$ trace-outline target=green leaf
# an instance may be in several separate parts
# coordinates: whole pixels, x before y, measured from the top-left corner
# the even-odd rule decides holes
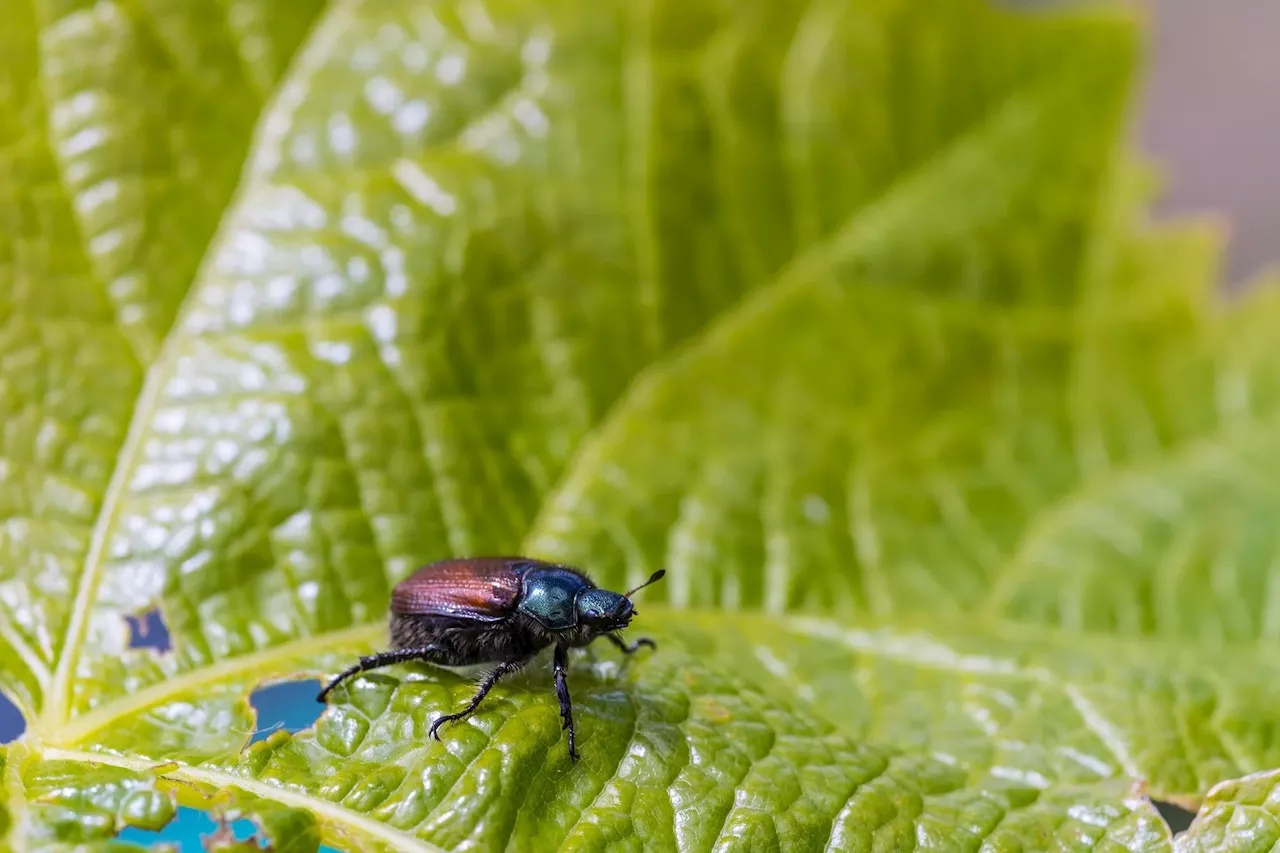
[[[982,606],[1027,533],[1038,533],[1039,516],[1068,501],[1087,475],[1076,467],[1082,443],[1113,438],[1072,432],[1078,418],[1089,417],[1091,430],[1142,411],[1113,413],[1114,402],[1138,408],[1139,395],[1178,394],[1182,409],[1168,413],[1170,431],[1186,424],[1168,443],[1188,443],[1219,427],[1204,411],[1217,361],[1233,359],[1265,388],[1268,352],[1256,346],[1275,318],[1215,324],[1193,312],[1209,248],[1203,238],[1174,232],[1144,241],[1115,263],[1137,296],[1102,314],[1091,299],[1070,310],[973,305],[965,299],[908,293],[882,280],[837,287],[821,276],[786,282],[722,318],[699,343],[647,374],[578,453],[575,466],[548,499],[528,541],[529,549],[589,565],[624,568],[617,555],[622,530],[629,578],[641,577],[660,564],[672,572],[665,589],[677,604],[884,615],[916,609],[963,611]],[[1120,428],[1159,428],[1130,417]],[[1091,384],[1099,374],[1109,379],[1095,394]],[[606,571],[605,580],[620,585],[628,579]]]
[[[0,838],[9,839],[12,827],[12,816],[10,812],[8,798],[0,804]],[[6,747],[0,746],[0,779],[4,779],[7,793],[11,793],[9,789],[10,777],[8,751]]]
[[[1192,801],[1222,779],[1276,766],[1273,675],[1258,644],[1275,633],[1267,582],[1275,502],[1267,480],[1278,309],[1266,296],[1217,312],[1207,300],[1216,245],[1198,227],[1142,227],[1146,179],[1119,146],[1136,47],[1132,22],[1109,10],[1022,17],[980,3],[692,2],[288,3],[92,2],[7,7],[0,61],[0,682],[28,717],[28,734],[4,755],[3,837],[18,850],[107,843],[123,825],[159,827],[180,803],[249,814],[280,849],[430,850],[527,842],[534,849],[958,849],[1171,850],[1170,835],[1141,790]],[[642,608],[662,647],[625,663],[577,661],[572,681],[584,760],[571,765],[545,672],[504,686],[437,744],[425,730],[474,688],[450,674],[373,673],[352,681],[311,731],[252,744],[251,690],[270,680],[330,674],[385,643],[385,604],[394,583],[431,558],[517,550],[577,560],[612,586],[667,565],[669,580],[643,593],[684,609]],[[159,607],[175,647],[165,656],[130,647],[126,618]]]
[[[474,688],[468,680],[433,673],[404,680],[377,672],[356,680],[312,732],[293,737],[280,732],[239,752],[252,720],[244,719],[227,735],[228,752],[173,771],[171,777],[198,784],[251,786],[254,793],[293,789],[309,792],[291,797],[349,836],[350,850],[375,842],[427,850],[412,839],[426,837],[448,850],[464,844],[491,850],[517,838],[541,848],[595,849],[642,840],[659,849],[705,849],[737,839],[809,850],[830,842],[840,849],[898,849],[921,837],[937,844],[961,831],[971,843],[1016,849],[1053,839],[1065,849],[1165,850],[1168,836],[1155,813],[1118,775],[1100,772],[1086,753],[1102,749],[1077,737],[1080,773],[1051,784],[1008,768],[985,774],[954,760],[868,746],[796,705],[795,689],[806,685],[803,671],[778,679],[757,662],[744,679],[729,666],[708,665],[723,653],[740,671],[742,645],[762,627],[778,638],[763,660],[799,653],[814,642],[778,623],[759,625],[709,615],[691,628],[687,615],[650,620],[661,627],[662,652],[621,666],[609,659],[575,666],[574,687],[582,760],[574,765],[567,756],[557,705],[544,671],[515,681],[466,724],[447,728],[439,744],[425,735],[436,713],[464,702]],[[120,733],[147,731],[156,713],[145,711],[114,724]],[[840,699],[858,695],[846,651]],[[75,752],[76,758],[137,767],[137,760]],[[237,676],[252,683],[257,671]],[[59,759],[73,754],[51,749]]]
[[[133,773],[112,767],[97,765],[87,766],[78,762],[43,761],[34,758],[24,762],[21,772],[32,830],[24,840],[36,848],[110,841],[126,825],[152,830],[163,828],[176,815],[176,804],[172,794],[159,789],[156,778],[146,773]]]
[[[1280,829],[1275,802],[1277,774],[1274,770],[1235,780],[1225,781],[1209,792],[1200,813],[1186,834],[1178,838],[1177,853],[1207,853],[1211,851],[1230,853],[1268,850],[1280,842]]]
[[[408,5],[336,6],[318,26],[262,126],[261,139],[182,316],[141,392],[73,585],[80,596],[52,682],[49,721],[185,671],[318,632],[377,619],[392,582],[428,556],[515,548],[582,435],[655,350],[627,337],[633,318],[673,301],[635,286],[644,258],[597,280],[592,270],[633,257],[652,235],[627,204],[629,191],[649,196],[680,184],[628,185],[622,168],[606,192],[594,170],[621,167],[617,148],[592,142],[593,157],[565,153],[584,114],[629,116],[622,67],[601,81],[602,58],[625,54],[622,34],[520,7],[502,14],[492,30],[462,19],[419,19]],[[931,158],[909,164],[866,204],[851,195],[848,222],[770,269],[787,281],[800,272],[838,263],[861,243],[907,248],[920,274],[962,262],[995,284],[1007,275],[1027,282],[1094,213],[1094,191],[1049,205],[1043,228],[1005,257],[969,245],[973,230],[1026,220],[1038,174],[1086,174],[1109,166],[1110,144],[1068,144],[1046,130],[1099,105],[1099,69],[1110,69],[1110,94],[1123,89],[1127,30],[1112,20],[1047,26],[983,15],[1010,64],[947,80],[978,100],[968,122],[938,135]],[[158,603],[179,640],[172,659],[126,661],[122,614]],[[658,278],[674,294],[721,280],[703,270],[706,259]],[[745,12],[723,23],[717,39],[744,38],[762,23]],[[410,134],[399,123],[424,111],[435,119]],[[955,196],[972,199],[969,218],[947,211]],[[1012,151],[1036,151],[1021,168],[1007,168]],[[685,225],[651,214],[649,220],[687,236]],[[887,9],[884,29],[915,22]],[[940,233],[935,243],[906,235],[925,226]],[[458,62],[472,74],[454,86],[450,69]],[[704,319],[730,299],[703,303]],[[351,56],[369,68],[351,76]],[[826,76],[811,97],[828,96]],[[934,42],[931,23],[916,36]]]
[[[0,444],[4,571],[0,578],[0,681],[28,712],[65,700],[43,695],[56,669],[60,691],[68,685],[89,604],[104,591],[79,581],[104,550],[109,497],[122,489],[120,460],[148,367],[154,362],[235,186],[259,112],[320,7],[318,0],[290,3],[288,15],[270,0],[242,2],[230,18],[217,6],[197,2],[121,3],[20,3],[6,5],[0,53],[0,350],[4,365],[0,417],[6,427]]]

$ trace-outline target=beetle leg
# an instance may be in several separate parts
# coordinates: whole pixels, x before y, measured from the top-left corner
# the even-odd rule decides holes
[[[345,680],[361,672],[384,667],[416,659],[429,659],[432,654],[438,650],[434,645],[426,648],[405,649],[381,653],[360,658],[359,663],[342,672],[325,686],[317,696],[317,701],[323,703],[328,693]]]
[[[633,644],[628,645],[615,634],[605,634],[609,641],[619,648],[624,654],[633,654],[640,648],[645,646],[656,650],[656,643],[652,640],[648,638],[643,638],[636,640]]]
[[[575,731],[572,713],[571,700],[567,684],[568,655],[566,646],[559,644],[555,647],[554,658],[554,670],[556,690],[563,722],[562,729],[568,731],[568,749],[571,760],[576,761],[578,757],[575,746]]]
[[[478,690],[469,703],[461,712],[444,715],[434,721],[429,730],[429,735],[437,740],[440,739],[437,733],[437,729],[446,723],[462,719],[472,713],[500,678],[522,668],[533,658],[529,655],[519,659],[502,662],[489,673],[480,685]]]

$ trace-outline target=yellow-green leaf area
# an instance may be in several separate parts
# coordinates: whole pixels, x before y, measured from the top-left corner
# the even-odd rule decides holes
[[[18,2],[0,13],[0,681],[29,726],[1,755],[0,837],[15,851],[111,844],[121,827],[162,828],[179,804],[248,816],[277,850],[703,850],[1173,850],[1147,793],[1192,804],[1214,790],[1192,837],[1240,846],[1265,821],[1250,791],[1213,786],[1276,768],[1274,519],[1279,305],[1265,283],[1235,306],[1212,297],[1218,236],[1200,223],[1149,223],[1150,180],[1121,143],[1141,34],[1126,13],[1108,8],[1021,14],[972,0],[936,4],[670,0],[233,2]],[[667,567],[634,626],[660,644],[624,660],[610,646],[575,657],[570,678],[583,760],[571,763],[545,665],[498,687],[472,717],[429,739],[431,721],[467,700],[473,681],[412,665],[352,679],[310,730],[256,740],[251,692],[270,681],[327,677],[384,645],[389,590],[418,566],[441,557],[514,552],[573,561],[616,590]],[[173,649],[133,648],[128,620],[157,608]]]

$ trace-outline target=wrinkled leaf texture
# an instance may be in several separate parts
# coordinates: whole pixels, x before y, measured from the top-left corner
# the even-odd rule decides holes
[[[1277,549],[1280,306],[1265,285],[1233,305],[1214,296],[1217,232],[1203,223],[1149,223],[1150,179],[1124,147],[1125,117],[1141,44],[1135,21],[1113,9],[1015,15],[973,0],[940,3],[743,0],[356,1],[18,0],[0,10],[0,680],[28,720],[26,735],[1,753],[3,842],[19,851],[106,847],[122,826],[163,827],[179,804],[235,803],[285,850],[594,849],[1244,850],[1278,826],[1269,771],[1280,765]],[[511,682],[438,744],[425,736],[432,718],[468,696],[469,681],[411,666],[357,678],[310,731],[245,745],[255,725],[248,692],[271,679],[329,675],[383,642],[388,590],[417,565],[448,555],[518,551],[580,563],[607,585],[631,584],[664,565],[669,579],[645,592],[640,622],[661,646],[622,664],[607,650],[574,663],[581,763],[570,764],[544,667]],[[126,618],[159,606],[173,637],[171,654],[130,648]],[[1175,844],[1148,796],[1195,805],[1212,789],[1197,824]]]

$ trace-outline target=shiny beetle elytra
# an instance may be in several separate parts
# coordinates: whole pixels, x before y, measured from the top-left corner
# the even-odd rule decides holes
[[[636,614],[630,596],[663,577],[665,570],[656,571],[646,582],[624,594],[599,588],[581,572],[568,567],[520,557],[481,557],[451,559],[426,565],[394,587],[390,609],[391,650],[363,658],[329,682],[316,698],[321,702],[340,683],[357,673],[413,660],[449,667],[496,663],[466,707],[458,713],[444,715],[433,722],[429,734],[437,739],[440,725],[462,719],[472,713],[499,679],[524,667],[540,651],[554,644],[553,666],[556,690],[571,758],[577,760],[571,702],[567,684],[568,648],[585,646],[602,635],[628,655],[642,646],[657,647],[647,638],[628,645],[615,633],[627,627]]]

